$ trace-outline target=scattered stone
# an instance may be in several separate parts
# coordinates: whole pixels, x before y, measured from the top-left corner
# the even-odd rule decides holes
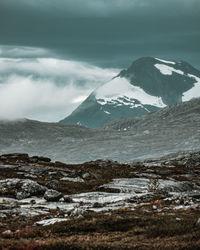
[[[35,203],[36,205],[36,201],[34,199],[30,201],[30,204],[34,205]]]
[[[2,213],[0,213],[0,218],[2,219],[7,218],[6,214]]]
[[[44,195],[44,199],[51,202],[51,201],[54,202],[59,201],[62,197],[63,196],[62,193],[59,192],[55,190],[47,190]]]
[[[57,180],[51,180],[53,181],[49,181],[46,185],[47,187],[51,189],[55,189],[59,188],[60,184],[61,183]]]
[[[102,167],[109,167],[113,166],[111,167],[116,167],[120,165],[120,163],[116,161],[110,160],[96,159],[98,160],[87,162],[87,164],[92,165],[96,165]]]
[[[82,215],[86,212],[81,208],[75,207],[77,208],[75,208],[71,211],[70,216],[75,217]]]
[[[91,173],[83,173],[82,176],[83,179],[100,179],[103,177],[99,174]]]
[[[46,163],[51,162],[51,159],[47,157],[45,157],[39,156],[38,158],[38,162],[48,162]]]
[[[59,161],[55,161],[55,166],[57,167],[61,167],[65,166],[65,164]]]
[[[92,173],[90,174],[92,178],[97,179],[101,179],[103,177],[99,174]]]
[[[153,210],[157,210],[157,206],[155,205],[152,206]]]
[[[52,219],[48,219],[36,222],[35,225],[41,226],[45,226],[52,225],[56,223],[57,223],[69,220],[70,219],[64,218],[50,218]]]
[[[162,175],[169,175],[173,174],[174,171],[172,170],[160,170],[156,171],[157,174]]]
[[[18,205],[12,204],[0,204],[0,210],[9,210],[14,209],[20,207]]]
[[[88,179],[92,176],[88,173],[84,173],[82,176],[83,179]]]
[[[64,177],[59,180],[63,181],[76,182],[84,182],[84,180],[82,178],[78,177],[74,178],[68,177]]]
[[[70,203],[74,202],[72,198],[70,196],[66,195],[62,198],[64,198],[64,202],[69,203]]]
[[[93,204],[93,208],[100,208],[104,207],[104,204],[102,203],[96,202]]]
[[[196,226],[200,228],[200,218],[199,218],[196,223]]]
[[[3,232],[2,231],[2,235],[6,238],[12,238],[14,234],[11,230],[7,230]]]
[[[29,160],[30,163],[38,163],[38,157],[36,156],[32,156],[34,157],[30,157]]]

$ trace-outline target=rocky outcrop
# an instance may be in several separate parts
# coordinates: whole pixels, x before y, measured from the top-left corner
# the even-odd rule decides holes
[[[59,163],[41,161],[36,163],[31,162],[32,157],[30,157],[26,154],[12,154],[0,156],[0,220],[7,220],[13,216],[15,218],[36,218],[40,215],[42,220],[63,221],[59,219],[79,217],[88,212],[113,210],[128,207],[132,209],[145,205],[147,210],[151,212],[160,211],[158,212],[173,211],[179,209],[198,209],[200,206],[200,169],[199,160],[200,152],[183,152],[170,155],[161,158],[127,164],[121,164],[115,161],[101,159],[80,164],[70,165],[60,162]],[[25,162],[19,163],[15,160],[20,158]],[[35,155],[33,159],[38,159]]]
[[[43,195],[47,189],[47,188],[41,185],[34,181],[28,179],[24,179],[12,178],[14,179],[9,179],[1,180],[0,183],[0,195],[13,197],[20,200],[21,199],[23,199],[36,195],[36,196]]]
[[[10,154],[4,154],[0,156],[0,161],[6,162],[19,163],[17,164],[24,163],[33,163],[44,162],[48,163],[51,162],[51,159],[47,157],[39,156],[35,156],[29,157],[29,155],[28,154],[20,153],[14,153]]]

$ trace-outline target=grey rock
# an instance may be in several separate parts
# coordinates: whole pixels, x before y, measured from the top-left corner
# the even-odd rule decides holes
[[[91,173],[91,177],[95,179],[101,179],[103,177],[99,174],[93,173]]]
[[[194,185],[192,183],[188,182],[183,182],[167,181],[161,181],[161,185],[160,185],[159,189],[166,192],[181,192],[192,191],[194,189]]]
[[[70,177],[64,177],[59,180],[63,181],[76,182],[84,182],[84,180],[82,178],[78,177],[74,178]]]
[[[7,218],[6,214],[2,213],[0,213],[0,218],[2,219]]]
[[[87,179],[91,177],[92,176],[88,173],[84,173],[82,176],[83,179]]]
[[[199,200],[200,198],[200,192],[198,192],[200,191],[196,192],[192,191],[194,192],[190,192],[186,194],[186,196],[191,198],[194,199]]]
[[[173,174],[173,170],[160,170],[156,172],[157,174],[162,175],[169,175]]]
[[[34,157],[30,157],[29,160],[30,163],[37,163],[38,161],[38,157],[36,156],[32,156]]]
[[[0,204],[0,210],[9,210],[19,207],[18,205],[6,204]]]
[[[47,157],[39,156],[38,159],[38,161],[44,162],[48,162],[46,163],[51,162],[51,159]]]
[[[64,202],[68,203],[72,203],[73,201],[73,200],[70,196],[66,195],[62,198],[64,198]]]
[[[103,177],[99,174],[91,173],[83,173],[82,176],[83,179],[90,179],[88,178],[95,179],[100,179]]]
[[[52,201],[54,202],[59,201],[62,197],[63,196],[62,193],[59,192],[55,190],[50,189],[52,190],[47,190],[44,195],[44,199],[48,201]]]
[[[51,189],[55,189],[59,188],[60,184],[61,183],[57,180],[51,180],[53,181],[49,181],[46,185],[47,187]]]
[[[196,223],[196,226],[200,228],[200,218],[199,218]]]
[[[36,195],[40,195],[44,194],[47,189],[47,188],[41,185],[34,181],[27,179],[22,179],[12,178],[14,179],[9,179],[1,180],[0,183],[0,194],[5,195],[9,195],[13,196],[18,199],[22,199],[30,197]]]

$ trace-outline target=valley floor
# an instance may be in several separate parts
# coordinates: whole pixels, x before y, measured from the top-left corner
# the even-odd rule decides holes
[[[30,157],[26,154],[9,154],[0,156],[0,249],[199,249],[200,243],[200,152],[187,152],[166,156],[158,159],[131,163],[132,164],[120,164],[116,161],[104,160],[98,160],[84,163],[71,165],[58,162],[52,162],[49,158],[36,156]]]

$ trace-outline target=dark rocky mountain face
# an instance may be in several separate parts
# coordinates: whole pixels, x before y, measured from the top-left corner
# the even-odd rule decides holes
[[[61,122],[67,124],[80,124],[88,127],[95,128],[99,127],[108,122],[123,117],[133,117],[146,114],[172,104],[179,103],[183,101],[187,101],[200,96],[200,72],[189,64],[185,62],[177,62],[167,61],[154,58],[148,57],[136,60],[128,69],[120,72],[118,76],[94,91],[75,111]]]
[[[141,87],[147,93],[154,96],[158,96],[162,97],[163,102],[167,105],[178,103],[182,101],[182,97],[183,93],[187,91],[193,87],[196,81],[194,77],[191,77],[191,75],[198,77],[200,77],[200,72],[194,68],[189,64],[185,62],[172,62],[158,59],[149,57],[150,58],[142,58],[134,62],[128,70],[122,71],[119,75],[120,77],[124,77],[130,80],[131,84]]]

